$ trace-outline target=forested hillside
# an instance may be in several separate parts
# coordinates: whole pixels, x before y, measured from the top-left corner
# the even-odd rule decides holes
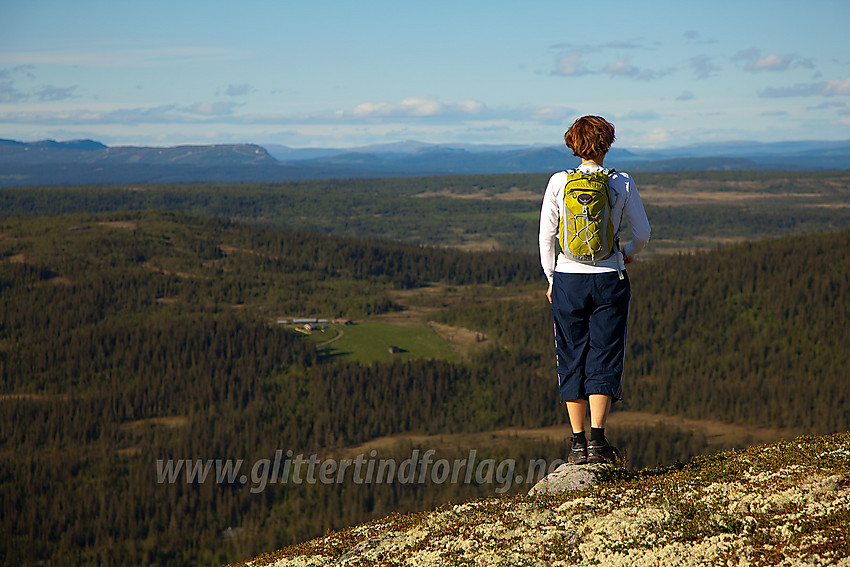
[[[536,256],[502,252],[479,253],[266,229],[166,212],[127,212],[2,220],[0,228],[0,503],[3,507],[1,559],[7,563],[89,564],[93,563],[168,564],[229,562],[371,518],[495,493],[493,483],[398,484],[271,484],[262,488],[238,475],[220,482],[158,482],[157,462],[172,459],[244,459],[245,464],[273,457],[278,450],[331,457],[378,436],[415,433],[445,434],[561,424],[565,417],[555,389],[550,319]],[[850,243],[850,231],[771,240],[637,264],[630,270],[634,292],[624,408],[763,425],[796,424],[815,433],[847,429],[847,374],[848,262],[840,252]],[[407,358],[371,363],[326,355],[326,350],[275,323],[279,318],[306,315],[364,320],[399,310],[420,308],[433,320],[479,330],[491,339],[460,362]],[[705,436],[655,428],[611,432],[636,468],[686,458],[705,449]],[[554,459],[564,455],[562,442],[477,446],[479,458]],[[423,446],[402,439],[378,455],[401,460]],[[466,459],[468,447],[441,447],[445,458]]]
[[[850,231],[761,240],[693,254],[675,255],[649,262],[638,262],[628,268],[632,284],[625,396],[620,408],[775,427],[793,426],[809,433],[826,433],[850,429],[848,369],[850,365],[848,321],[850,317],[850,260],[843,251],[850,245]],[[521,352],[548,355],[552,339],[544,330],[551,324],[548,306],[532,300],[476,301],[472,295],[459,307],[434,315],[444,322],[466,325],[492,333]]]
[[[73,187],[0,187],[0,210],[4,215],[29,217],[76,213],[164,209],[208,217],[225,218],[278,229],[295,229],[341,236],[378,239],[482,251],[497,250],[536,253],[540,205],[548,177],[545,173],[401,178],[323,180],[272,183],[164,184],[122,184]],[[850,198],[850,174],[845,171],[817,172],[743,172],[695,171],[688,172],[638,173],[634,177],[653,226],[653,240],[643,257],[659,256],[682,250],[711,249],[720,244],[788,234],[850,228],[846,206]]]

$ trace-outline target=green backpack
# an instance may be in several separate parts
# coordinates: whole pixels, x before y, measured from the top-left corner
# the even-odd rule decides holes
[[[613,206],[609,191],[608,179],[616,171],[606,169],[596,172],[582,172],[576,169],[567,170],[567,181],[564,191],[565,214],[559,221],[559,240],[562,251],[567,257],[580,262],[595,262],[608,258],[618,247],[615,231],[611,219],[611,210]]]

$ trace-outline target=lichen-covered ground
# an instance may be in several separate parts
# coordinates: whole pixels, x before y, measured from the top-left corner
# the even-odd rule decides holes
[[[634,472],[616,468],[605,470],[593,488],[553,495],[492,498],[444,507],[431,512],[394,516],[335,533],[254,559],[249,565],[299,566],[560,565],[684,566],[689,565],[755,566],[837,565],[850,566],[850,432],[818,437],[807,437],[694,459],[689,464]]]

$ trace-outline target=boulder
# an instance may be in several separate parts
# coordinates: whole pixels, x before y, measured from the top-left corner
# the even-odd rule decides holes
[[[596,484],[597,478],[601,471],[611,467],[613,465],[598,463],[578,465],[564,463],[533,486],[529,491],[528,495],[555,494],[571,490],[584,490]]]

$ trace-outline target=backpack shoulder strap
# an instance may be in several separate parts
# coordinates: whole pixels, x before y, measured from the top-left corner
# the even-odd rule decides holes
[[[610,207],[613,208],[617,202],[620,197],[619,193],[612,188],[611,189],[610,180],[613,175],[617,173],[616,169],[610,168],[604,168],[599,172],[606,175],[608,180],[608,189],[609,187],[608,202]],[[614,193],[614,199],[611,198],[611,193]]]

